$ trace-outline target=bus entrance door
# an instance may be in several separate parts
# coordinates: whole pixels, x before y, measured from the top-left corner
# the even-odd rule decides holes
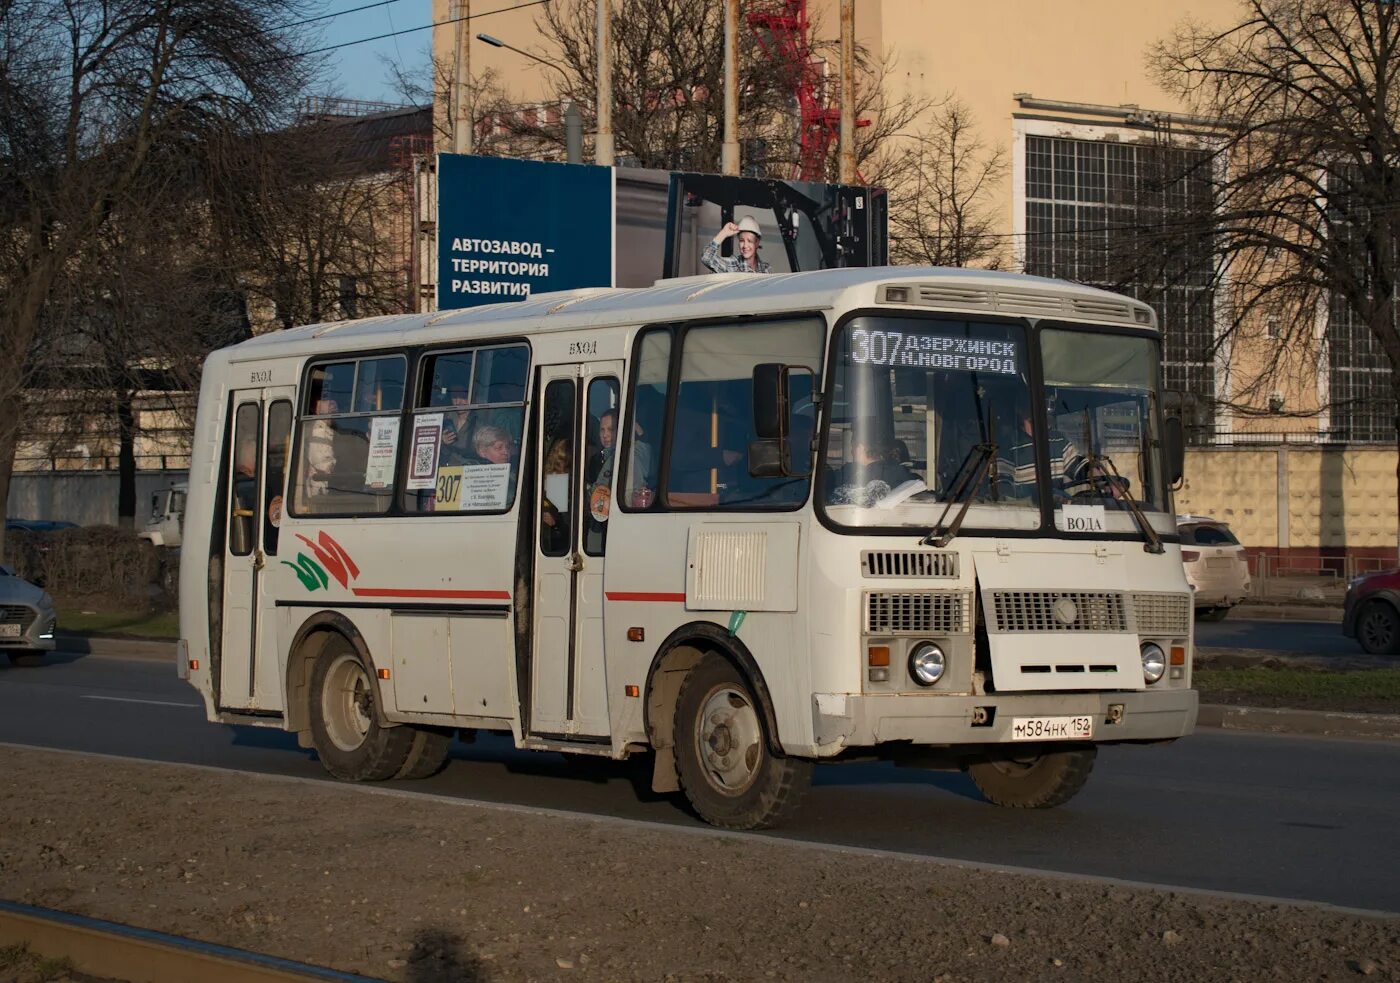
[[[530,672],[529,732],[571,738],[607,738],[609,731],[603,625],[603,577],[608,515],[610,510],[621,362],[598,362],[581,365],[541,367],[536,400],[541,409],[533,439],[536,463],[536,511],[533,657]]]
[[[226,709],[280,709],[281,682],[275,671],[278,661],[271,616],[272,601],[265,589],[265,567],[277,556],[279,530],[282,518],[287,457],[292,425],[292,388],[281,387],[274,389],[244,390],[233,393],[234,417],[228,464],[227,534],[225,538],[222,642],[219,663],[218,704]]]

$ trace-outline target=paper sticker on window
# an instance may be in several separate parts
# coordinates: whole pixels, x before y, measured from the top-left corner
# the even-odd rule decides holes
[[[434,499],[433,510],[438,511],[452,511],[456,509],[459,498],[461,494],[463,465],[443,466],[437,470],[434,487]]]
[[[406,489],[421,490],[435,488],[438,470],[438,461],[444,413],[416,415],[413,426],[412,448]]]
[[[462,471],[459,507],[463,510],[490,510],[503,509],[508,505],[510,487],[511,465],[507,463],[464,466]]]
[[[380,417],[372,420],[365,476],[365,488],[370,489],[385,489],[391,487],[393,483],[400,421],[397,417]]]

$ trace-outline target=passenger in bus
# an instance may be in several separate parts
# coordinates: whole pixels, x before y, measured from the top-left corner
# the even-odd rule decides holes
[[[319,419],[313,422],[306,441],[306,492],[308,496],[324,495],[329,490],[329,476],[336,468],[335,431],[331,420]],[[334,414],[338,408],[336,400],[329,397],[316,400],[315,411],[317,415]]]
[[[761,235],[758,223],[751,217],[745,216],[737,224],[731,221],[724,225],[702,252],[701,263],[712,271],[718,273],[740,272],[762,274],[771,273],[771,265],[758,257]],[[736,255],[728,257],[720,255],[719,250],[725,239],[738,235]]]
[[[1036,500],[1036,468],[1034,428],[1029,404],[1022,404],[1017,413],[1018,426],[1015,434],[1003,443],[999,443],[997,464],[999,492],[1016,499]],[[1052,495],[1056,501],[1063,501],[1086,489],[1086,460],[1073,443],[1054,424],[1052,419],[1049,427],[1047,444]]]
[[[440,464],[448,466],[459,465],[470,462],[471,454],[470,445],[467,439],[469,412],[463,408],[444,413],[441,438]],[[468,392],[465,387],[454,387],[449,392],[450,404],[454,407],[465,407],[469,402]]]
[[[544,464],[543,496],[541,504],[541,548],[548,555],[555,555],[562,552],[567,545],[569,533],[571,450],[569,440],[561,437],[553,442],[546,456]]]
[[[501,428],[493,425],[485,425],[477,429],[473,439],[473,445],[477,455],[487,463],[502,464],[511,464],[513,474],[515,459],[515,442],[507,432]]]
[[[839,473],[833,485],[833,502],[837,504],[874,505],[891,492],[910,481],[920,481],[918,475],[898,461],[898,448],[893,439],[881,435],[875,422],[871,421],[856,428],[857,437],[853,448],[852,459]]]

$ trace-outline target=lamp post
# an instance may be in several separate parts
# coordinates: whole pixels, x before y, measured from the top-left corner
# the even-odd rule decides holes
[[[572,96],[564,114],[566,149],[566,160],[570,163],[582,163],[582,117]],[[542,65],[565,74],[563,69],[558,65],[524,50],[509,44],[489,34],[477,33],[475,38],[488,45],[513,51]]]
[[[470,89],[470,57],[468,36],[470,16],[470,0],[457,0],[457,14],[454,25],[454,87],[452,131],[454,153],[469,154],[473,151],[474,123],[473,119],[474,111],[472,95]]]

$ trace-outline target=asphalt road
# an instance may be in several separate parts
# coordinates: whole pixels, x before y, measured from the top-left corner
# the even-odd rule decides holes
[[[1237,612],[1233,612],[1225,621],[1212,623],[1197,621],[1195,627],[1195,641],[1198,646],[1276,650],[1326,656],[1352,657],[1363,653],[1355,639],[1343,637],[1340,623],[1301,621],[1254,620],[1237,617]]]
[[[819,768],[814,788],[788,827],[775,835],[933,855],[940,857],[1317,902],[1400,913],[1400,838],[1393,835],[1400,806],[1400,745],[1204,731],[1168,747],[1104,748],[1086,790],[1064,807],[1044,812],[1006,811],[984,804],[963,775],[902,770],[877,763]],[[0,741],[323,779],[313,753],[297,749],[294,738],[279,731],[208,724],[192,690],[174,678],[170,661],[61,653],[43,667],[19,670],[0,661]],[[673,798],[651,794],[643,766],[570,761],[561,756],[517,751],[503,739],[485,738],[472,745],[457,744],[452,764],[438,776],[403,787],[452,796],[627,817],[667,824],[698,824]]]

